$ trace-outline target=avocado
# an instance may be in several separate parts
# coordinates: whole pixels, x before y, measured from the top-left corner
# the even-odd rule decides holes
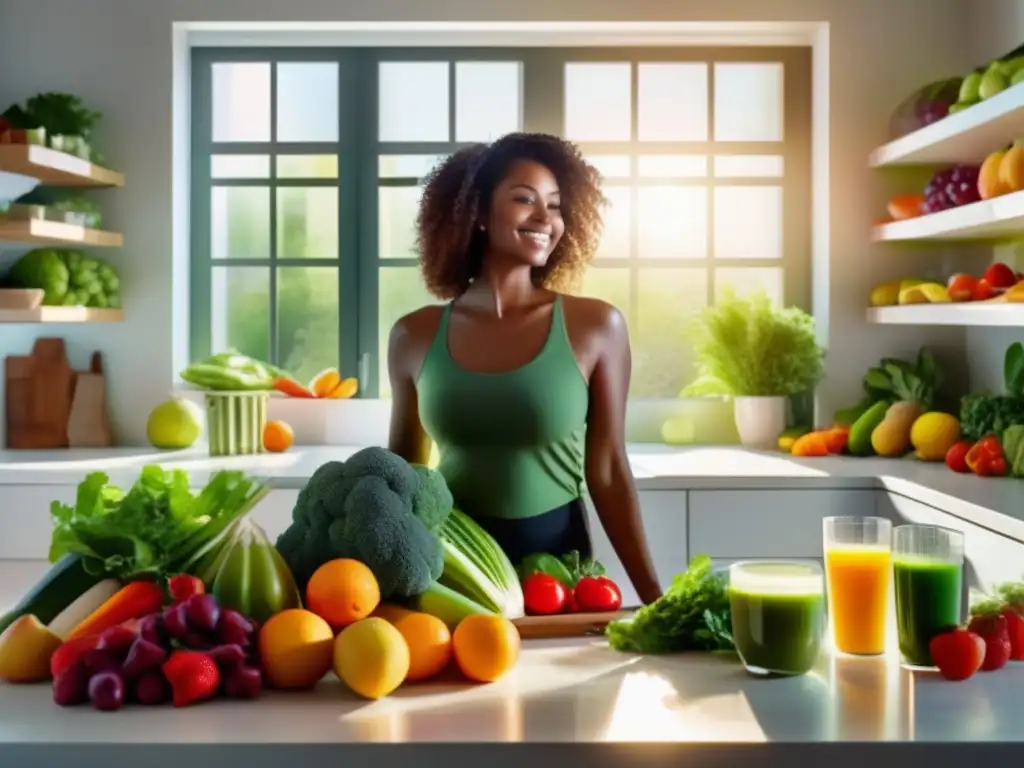
[[[871,437],[874,430],[885,418],[889,405],[887,401],[883,400],[873,404],[854,422],[850,429],[848,439],[848,450],[852,455],[861,456],[870,456],[874,451],[872,447]]]

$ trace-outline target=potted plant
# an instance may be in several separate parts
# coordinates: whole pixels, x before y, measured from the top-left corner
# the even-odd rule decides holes
[[[731,291],[726,291],[724,296],[712,306],[704,308],[693,321],[688,333],[696,355],[697,379],[683,390],[682,396],[730,396],[734,402],[734,416],[741,443],[747,447],[762,448],[772,447],[787,425],[787,406],[790,397],[812,390],[824,375],[824,352],[817,342],[813,318],[797,307],[776,308],[764,292],[741,298]]]

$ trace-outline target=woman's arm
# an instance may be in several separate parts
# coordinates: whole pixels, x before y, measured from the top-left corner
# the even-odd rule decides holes
[[[641,600],[645,603],[654,602],[662,593],[647,546],[637,493],[625,449],[625,411],[631,373],[631,352],[625,320],[617,310],[609,307],[601,334],[600,350],[590,378],[586,447],[586,478],[589,492],[602,525]]]
[[[395,323],[390,333],[388,353],[388,368],[392,394],[392,405],[388,448],[411,463],[427,464],[430,457],[431,442],[420,421],[415,383],[415,373],[421,365],[423,355],[419,348],[414,317],[406,316]]]

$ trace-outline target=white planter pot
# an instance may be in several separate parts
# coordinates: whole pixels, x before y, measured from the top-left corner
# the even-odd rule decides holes
[[[741,444],[751,448],[774,448],[781,433],[785,430],[787,421],[787,397],[768,397],[748,396],[734,398],[734,417]]]

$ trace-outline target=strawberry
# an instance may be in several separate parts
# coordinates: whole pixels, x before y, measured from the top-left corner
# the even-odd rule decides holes
[[[194,595],[205,594],[205,586],[203,581],[196,577],[188,574],[179,574],[168,579],[168,589],[171,599],[172,604],[177,604],[185,600]]]
[[[1003,604],[1002,613],[1006,619],[1011,648],[1011,660],[1024,660],[1024,583],[1007,583],[1000,585],[997,589],[997,593]]]
[[[60,645],[50,658],[50,668],[52,677],[56,679],[63,671],[79,662],[86,653],[96,649],[100,639],[100,635],[91,635],[71,640]]]
[[[956,681],[965,680],[971,677],[983,666],[986,650],[986,644],[982,637],[971,631],[961,628],[956,629],[937,635],[931,639],[929,649],[933,660],[941,673],[946,679]]]
[[[178,707],[189,706],[210,699],[218,692],[220,685],[220,674],[216,662],[207,654],[202,652],[177,650],[163,665],[162,670],[171,687],[173,696],[173,706]]]
[[[981,667],[981,671],[994,671],[1004,667],[1009,660],[1011,653],[1010,637],[1006,618],[999,612],[992,613],[980,612],[973,615],[968,625],[968,630],[975,633],[982,638],[985,644],[985,656]]]

